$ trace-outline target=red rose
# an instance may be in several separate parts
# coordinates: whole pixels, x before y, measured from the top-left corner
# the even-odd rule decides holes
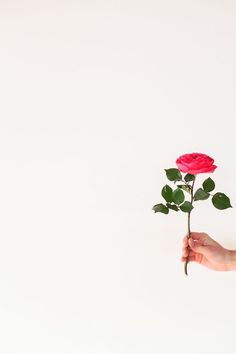
[[[181,156],[176,160],[176,164],[177,164],[179,170],[183,172],[188,173],[195,175],[201,173],[214,172],[214,170],[218,167],[215,165],[213,165],[214,161],[215,160],[207,155],[200,153],[192,153],[190,154],[185,154]]]

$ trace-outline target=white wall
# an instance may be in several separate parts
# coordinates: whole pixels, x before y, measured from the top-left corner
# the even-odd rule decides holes
[[[192,216],[192,230],[207,232],[226,247],[236,249],[235,220],[236,200],[235,177],[235,142],[236,45],[236,1],[173,1],[144,0],[100,1],[79,0],[7,1],[1,0],[0,5],[0,213],[0,350],[2,354],[75,354],[110,354],[235,353],[235,309],[236,273],[214,272],[193,263],[189,265],[189,278],[185,277],[181,258],[182,239],[187,230],[186,214],[153,214],[152,206],[161,200],[160,191],[166,181],[164,168],[175,167],[174,161],[180,154],[194,151],[206,153],[213,157],[218,168],[213,174],[217,189],[229,195],[234,208],[221,211],[214,209],[208,201],[200,203]]]

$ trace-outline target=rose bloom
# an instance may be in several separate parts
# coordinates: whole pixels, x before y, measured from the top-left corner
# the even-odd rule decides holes
[[[218,167],[212,163],[214,163],[214,159],[209,156],[205,154],[199,153],[191,153],[189,154],[185,154],[177,158],[176,163],[178,167],[179,170],[183,172],[188,173],[195,175],[200,173],[204,173],[213,172]]]

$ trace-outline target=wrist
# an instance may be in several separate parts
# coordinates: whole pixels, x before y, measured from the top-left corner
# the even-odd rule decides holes
[[[236,250],[228,250],[227,248],[226,252],[227,256],[227,269],[230,271],[236,271]]]

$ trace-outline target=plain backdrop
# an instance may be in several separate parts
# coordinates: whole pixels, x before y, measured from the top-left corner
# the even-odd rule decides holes
[[[174,167],[176,158],[183,153],[200,152],[213,156],[218,167],[214,173],[215,189],[228,195],[234,208],[221,211],[214,208],[209,201],[199,202],[192,215],[192,230],[206,232],[227,248],[236,249],[235,122],[236,64],[236,3],[232,0],[177,1],[141,0],[58,0],[26,1],[0,0],[0,353],[5,354],[112,354],[235,353],[236,272],[214,272],[195,263],[189,264],[189,277],[185,276],[181,261],[182,239],[187,231],[187,213],[154,214],[152,206],[162,201],[161,188],[168,182],[163,169]],[[198,187],[208,175],[199,175],[196,183]]]

